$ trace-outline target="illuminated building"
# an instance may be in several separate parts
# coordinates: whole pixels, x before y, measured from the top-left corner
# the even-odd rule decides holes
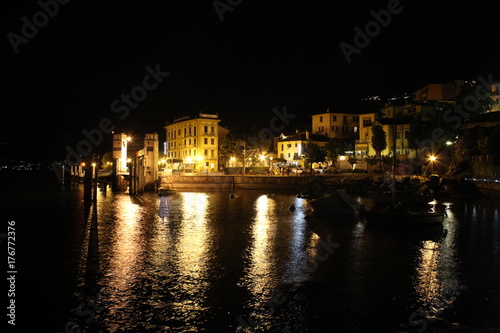
[[[180,170],[188,172],[218,172],[219,162],[218,150],[219,144],[227,133],[226,129],[219,125],[220,120],[217,114],[208,114],[200,112],[196,117],[187,116],[175,119],[172,123],[166,125],[166,149],[167,169]]]
[[[329,138],[347,138],[358,133],[359,125],[359,114],[345,113],[331,112],[328,108],[325,112],[312,115],[312,133],[314,134],[323,135]]]

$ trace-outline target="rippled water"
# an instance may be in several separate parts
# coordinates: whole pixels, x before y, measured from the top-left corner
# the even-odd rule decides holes
[[[444,203],[448,216],[441,228],[412,229],[372,228],[359,218],[346,219],[339,216],[305,218],[310,212],[307,202],[290,194],[241,191],[236,199],[230,199],[229,192],[181,192],[164,198],[150,193],[140,196],[99,192],[97,208],[94,212],[83,207],[81,187],[62,191],[1,193],[3,200],[9,203],[5,216],[26,224],[19,232],[19,246],[24,248],[19,260],[25,260],[25,280],[19,285],[31,296],[18,310],[19,318],[28,321],[37,313],[43,313],[45,320],[35,325],[43,331],[61,332],[77,325],[87,332],[233,332],[238,330],[264,332],[380,331],[422,331],[431,327],[448,327],[453,323],[474,329],[500,327],[500,222],[496,198],[483,198],[474,200],[454,199]],[[92,223],[93,214],[98,223]]]

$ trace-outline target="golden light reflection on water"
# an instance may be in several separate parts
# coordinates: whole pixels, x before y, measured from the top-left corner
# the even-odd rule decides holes
[[[443,224],[447,231],[446,237],[439,240],[430,240],[422,241],[418,256],[419,265],[416,267],[417,277],[417,284],[416,289],[421,303],[430,310],[430,315],[435,315],[449,306],[456,298],[461,293],[464,288],[457,274],[459,270],[457,261],[459,261],[456,246],[457,238],[457,222],[452,210],[447,210],[448,217]]]
[[[417,269],[418,275],[418,284],[417,291],[419,292],[421,302],[427,302],[435,298],[441,294],[440,280],[438,274],[438,267],[437,252],[439,249],[439,243],[432,241],[424,241],[420,250],[420,264]]]
[[[186,278],[186,282],[193,282],[181,285],[189,293],[195,294],[202,291],[205,286],[204,279],[206,276],[208,253],[210,246],[210,234],[207,226],[208,220],[207,214],[208,202],[208,195],[205,193],[182,193],[182,218],[177,246],[178,260],[177,262],[180,275]]]
[[[276,203],[273,198],[270,198],[266,195],[262,195],[255,201],[255,216],[252,228],[252,241],[249,252],[250,262],[247,276],[250,290],[253,295],[260,298],[269,288],[272,283],[271,277],[275,274],[272,270],[273,265],[272,246],[276,231],[275,228],[276,217],[275,213]]]
[[[304,208],[305,210],[304,200],[299,198],[295,198],[294,203],[296,210],[292,217],[291,224],[291,238],[289,242],[289,250],[288,248],[289,257],[284,278],[287,283],[292,283],[304,281],[307,277],[306,268],[308,257],[307,253],[305,250],[307,238],[306,234],[307,224],[305,217]]]
[[[140,264],[140,254],[142,251],[140,223],[141,217],[141,206],[132,202],[130,196],[118,196],[115,201],[116,216],[115,214],[116,224],[113,237],[114,241],[110,250],[109,262],[110,266],[107,274],[109,279],[108,285],[116,292],[115,296],[117,296],[114,302],[118,308],[123,308],[127,306],[130,299],[117,297],[121,294],[130,294],[134,283],[137,278],[137,272],[142,270],[138,267]],[[114,311],[119,311],[115,307]]]

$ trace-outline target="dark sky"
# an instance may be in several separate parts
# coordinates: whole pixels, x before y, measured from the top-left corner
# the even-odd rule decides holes
[[[97,128],[101,119],[110,118],[118,131],[128,132],[142,141],[143,133],[156,131],[164,138],[164,124],[176,117],[199,112],[219,113],[223,125],[230,127],[247,125],[268,126],[274,108],[282,109],[285,104],[289,111],[307,122],[307,115],[327,106],[333,111],[342,109],[369,94],[395,94],[415,90],[428,83],[459,79],[473,79],[490,74],[498,81],[500,72],[500,7],[487,2],[400,1],[400,13],[391,15],[391,19],[348,64],[339,46],[342,41],[354,45],[355,27],[363,29],[373,18],[369,12],[385,9],[391,1],[371,1],[364,4],[357,1],[243,1],[231,11],[226,11],[222,22],[211,1],[114,2],[94,3],[73,0],[59,8],[27,43],[18,45],[19,53],[15,52],[8,37],[10,32],[22,36],[23,16],[33,23],[33,16],[42,9],[36,1],[10,1],[2,11],[3,46],[2,59],[4,85],[0,136],[2,157],[14,157],[21,147],[26,159],[63,159],[66,145],[74,146],[84,138],[81,130]],[[158,65],[162,72],[171,73],[122,120],[111,109],[112,102],[143,83],[147,65],[154,69]],[[109,134],[96,151],[110,151]]]

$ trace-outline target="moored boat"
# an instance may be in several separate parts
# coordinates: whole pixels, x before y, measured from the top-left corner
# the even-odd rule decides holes
[[[308,203],[312,209],[314,213],[318,214],[327,215],[341,214],[342,215],[353,215],[357,213],[359,209],[359,205],[353,198],[349,196],[345,190],[338,189],[336,190],[328,191],[324,193],[321,197],[313,199],[308,200]]]
[[[410,224],[439,224],[443,222],[446,213],[436,211],[434,206],[427,210],[412,211],[407,206],[400,204],[394,205],[395,206],[390,205],[380,210],[370,211],[365,211],[364,214],[367,222],[378,223],[387,223]]]

